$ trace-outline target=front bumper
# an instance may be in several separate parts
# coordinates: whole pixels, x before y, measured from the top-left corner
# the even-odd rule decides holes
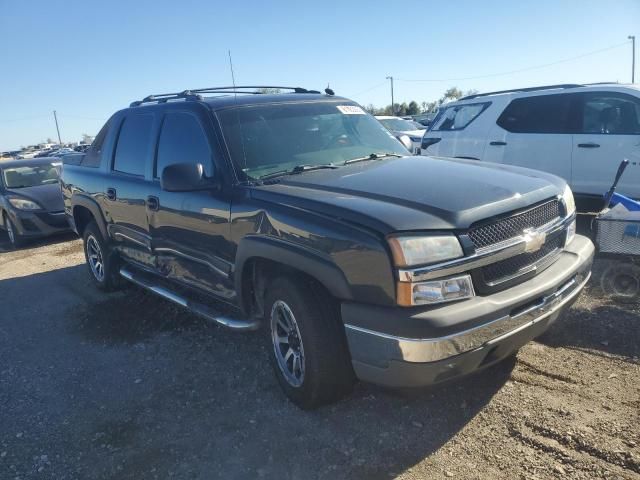
[[[71,229],[64,211],[60,212],[24,211],[15,209],[9,212],[9,216],[13,222],[19,235],[23,237],[39,237],[52,235],[69,231]]]
[[[495,294],[433,308],[419,309],[389,308],[347,303],[342,305],[342,314],[354,369],[359,379],[388,386],[419,386],[437,383],[486,367],[504,358],[541,333],[567,308],[575,301],[589,279],[594,252],[593,244],[585,237],[577,236],[554,264],[530,280]]]

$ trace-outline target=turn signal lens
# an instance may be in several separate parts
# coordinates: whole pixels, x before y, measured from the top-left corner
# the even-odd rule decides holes
[[[407,306],[436,304],[473,297],[475,294],[470,274],[457,277],[420,283],[399,282],[397,289],[397,301],[399,305]]]

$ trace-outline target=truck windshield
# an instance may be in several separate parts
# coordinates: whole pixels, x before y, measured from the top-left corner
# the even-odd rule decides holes
[[[58,171],[55,164],[50,164],[31,166],[24,166],[8,168],[2,171],[3,178],[6,188],[22,188],[50,184],[54,184],[58,182]]]
[[[328,102],[297,103],[242,106],[219,113],[224,135],[235,167],[244,179],[257,179],[278,171],[286,170],[301,165],[340,165],[351,159],[366,157],[374,153],[378,155],[389,154],[401,156],[409,155],[406,149],[378,122],[358,106],[346,103]]]

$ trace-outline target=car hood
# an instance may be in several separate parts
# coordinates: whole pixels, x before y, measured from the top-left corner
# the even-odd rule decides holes
[[[475,222],[522,208],[562,194],[565,186],[565,181],[550,174],[523,168],[483,162],[435,157],[416,156],[397,159],[374,160],[352,164],[332,170],[318,170],[280,178],[274,184],[255,187],[252,194],[255,198],[313,211],[372,228],[384,234],[396,231],[465,229]]]
[[[50,212],[64,211],[64,204],[60,186],[57,182],[56,184],[52,184],[21,188],[11,189],[7,189],[7,193],[34,201],[40,205],[46,210]]]

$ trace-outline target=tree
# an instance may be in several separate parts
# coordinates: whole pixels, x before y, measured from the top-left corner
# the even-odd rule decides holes
[[[439,100],[439,105],[452,101],[457,100],[463,96],[464,95],[462,91],[456,87],[452,87],[448,89],[447,89],[443,95]]]
[[[365,111],[366,111],[372,115],[376,115],[378,113],[378,109],[372,104],[368,104],[368,105],[364,107]]]
[[[412,100],[408,105],[406,112],[406,115],[416,115],[421,112],[420,111],[419,107],[417,102]]]

